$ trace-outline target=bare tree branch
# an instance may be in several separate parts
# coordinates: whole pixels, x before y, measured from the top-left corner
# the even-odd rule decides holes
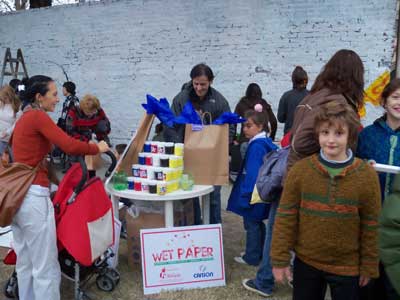
[[[4,0],[0,0],[0,4],[4,5],[8,11],[12,11],[14,10],[9,3],[9,1]]]

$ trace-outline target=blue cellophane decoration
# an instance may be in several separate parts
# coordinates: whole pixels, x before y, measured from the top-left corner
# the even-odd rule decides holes
[[[173,127],[175,123],[176,124],[202,124],[202,121],[199,115],[194,108],[191,102],[189,101],[185,104],[181,113],[179,116],[175,116],[170,107],[167,98],[162,98],[159,100],[152,96],[148,94],[146,96],[147,100],[147,104],[142,104],[148,114],[154,114],[161,122],[169,127]],[[220,115],[221,116],[211,123],[215,125],[230,124],[236,124],[245,122],[246,120],[235,113],[225,112]]]

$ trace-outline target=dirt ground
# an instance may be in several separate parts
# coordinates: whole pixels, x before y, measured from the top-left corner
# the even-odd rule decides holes
[[[236,263],[232,258],[244,250],[244,234],[241,218],[233,214],[223,211],[223,224],[224,250],[226,274],[226,286],[222,287],[205,289],[188,290],[173,292],[164,292],[158,295],[144,296],[142,286],[142,278],[139,265],[135,269],[128,268],[127,257],[127,245],[126,240],[121,240],[120,246],[119,261],[118,269],[121,274],[121,280],[119,284],[113,292],[108,293],[98,290],[94,279],[90,281],[85,290],[89,292],[93,297],[93,299],[116,300],[148,299],[169,300],[211,300],[228,299],[232,300],[237,299],[245,300],[262,299],[262,297],[246,290],[242,286],[240,281],[244,278],[254,278],[257,268]],[[73,284],[63,277],[61,291],[63,300],[68,300],[73,299]],[[289,287],[278,287],[273,296],[267,299],[283,300],[290,299],[291,291]],[[3,286],[14,268],[3,264],[0,267],[0,284]],[[0,299],[6,299],[2,292]]]

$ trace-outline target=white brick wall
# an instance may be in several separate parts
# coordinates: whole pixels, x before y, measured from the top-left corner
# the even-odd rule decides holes
[[[116,143],[128,140],[131,132],[137,125],[143,111],[139,103],[144,101],[146,92],[158,97],[164,96],[171,100],[189,78],[189,73],[192,66],[199,62],[209,63],[216,75],[214,86],[229,100],[232,110],[250,82],[258,82],[262,88],[266,99],[271,102],[276,113],[280,95],[291,87],[290,75],[295,65],[301,65],[309,72],[310,86],[323,65],[333,53],[342,48],[353,49],[361,55],[366,67],[366,82],[370,83],[379,73],[390,66],[393,52],[392,46],[395,35],[396,0],[308,0],[298,1],[232,0],[228,1],[212,0],[197,1],[177,0],[162,0],[134,1],[123,0],[64,6],[0,15],[0,58],[7,46],[15,50],[22,47],[30,75],[45,74],[56,79],[60,87],[65,80],[61,68],[52,62],[63,65],[71,79],[78,84],[78,97],[90,92],[98,96],[112,122],[112,141]],[[373,109],[365,123],[369,123],[380,113]]]

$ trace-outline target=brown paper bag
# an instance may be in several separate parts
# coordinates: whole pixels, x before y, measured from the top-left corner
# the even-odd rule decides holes
[[[119,170],[124,170],[126,174],[131,174],[132,170],[132,164],[137,164],[138,160],[138,155],[143,149],[144,144],[148,138],[152,125],[155,116],[153,114],[149,114],[145,113],[144,117],[142,118],[135,135],[131,143],[127,146],[129,147],[126,153],[119,166]]]
[[[228,148],[229,138],[229,131],[228,124],[220,125],[203,125],[202,131],[193,130],[191,124],[187,124],[185,128],[184,151],[184,172],[192,175],[194,179],[195,184],[212,185],[225,185],[229,183],[229,152]]]

